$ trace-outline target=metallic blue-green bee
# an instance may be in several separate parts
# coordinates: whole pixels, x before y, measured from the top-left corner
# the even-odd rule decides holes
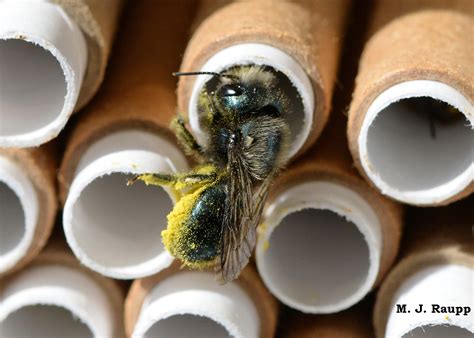
[[[130,183],[139,179],[148,184],[173,186],[182,196],[168,216],[168,227],[162,234],[164,245],[172,255],[182,260],[184,264],[193,268],[213,268],[223,282],[235,279],[248,262],[256,241],[256,232],[271,183],[287,158],[287,148],[289,141],[289,128],[282,115],[288,104],[288,98],[278,87],[278,81],[271,68],[251,65],[232,68],[222,73],[193,72],[189,73],[174,73],[178,76],[211,74],[215,83],[213,89],[205,88],[201,91],[199,101],[199,113],[201,125],[209,138],[206,145],[199,145],[186,127],[182,118],[178,117],[172,122],[172,126],[183,149],[202,163],[189,173],[173,175],[161,173],[149,173],[135,177]]]

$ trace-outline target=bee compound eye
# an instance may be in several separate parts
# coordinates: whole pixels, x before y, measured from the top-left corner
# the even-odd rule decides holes
[[[234,84],[229,84],[221,87],[220,91],[219,89],[219,94],[222,96],[227,97],[234,96],[238,96],[242,95],[243,91],[240,85]]]

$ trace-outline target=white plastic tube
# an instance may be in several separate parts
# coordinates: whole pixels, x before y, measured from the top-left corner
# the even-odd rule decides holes
[[[400,83],[382,92],[371,104],[365,116],[358,139],[358,144],[362,166],[365,172],[374,184],[385,194],[399,201],[416,205],[427,205],[440,203],[464,190],[474,179],[474,107],[471,102],[457,90],[441,82],[425,80],[414,80]],[[418,100],[429,98],[447,103],[458,110],[466,118],[449,125],[436,125],[436,138],[430,134],[430,123],[425,112],[414,112],[398,102],[403,99]]]
[[[187,167],[186,160],[178,148],[158,135],[138,130],[124,130],[107,135],[90,146],[80,160],[64,206],[63,223],[67,241],[74,253],[82,263],[93,270],[110,277],[124,279],[129,279],[147,276],[162,270],[171,264],[172,258],[165,249],[161,241],[161,231],[166,228],[166,218],[177,198],[176,193],[171,190],[154,186],[146,186],[140,181],[131,186],[126,185],[128,178],[135,174],[154,172],[171,172],[184,171]]]
[[[264,215],[264,222],[260,229],[256,252],[257,267],[264,282],[274,296],[290,307],[309,313],[334,313],[350,307],[362,299],[372,288],[379,272],[382,243],[381,225],[371,206],[359,195],[346,187],[331,182],[313,181],[292,187],[280,194],[268,207]]]
[[[220,72],[231,67],[251,64],[268,66],[278,71],[277,75],[283,87],[282,88],[289,96],[291,100],[290,104],[294,107],[294,115],[290,115],[283,112],[283,116],[289,123],[292,140],[289,151],[289,157],[291,157],[299,151],[304,144],[310,133],[313,120],[313,115],[315,103],[314,95],[310,79],[299,63],[286,53],[279,49],[268,45],[257,43],[244,43],[225,48],[213,55],[202,67],[201,71]],[[199,123],[199,118],[197,110],[199,94],[205,85],[213,77],[203,75],[196,78],[192,91],[188,109],[191,129],[199,142],[204,144],[207,139],[204,134]]]
[[[37,226],[39,215],[39,202],[37,193],[28,175],[24,169],[6,157],[0,156],[0,264],[0,273],[7,271],[16,265],[27,253],[32,244],[34,234]]]
[[[6,285],[1,295],[0,308],[0,336],[5,337],[85,337],[89,336],[100,337],[113,337],[113,330],[116,325],[112,312],[112,308],[103,289],[90,277],[83,272],[64,266],[51,264],[51,265],[34,266],[23,271]]]
[[[136,338],[157,337],[211,337],[258,338],[260,325],[256,307],[248,295],[235,283],[229,283],[225,285],[219,285],[212,274],[205,272],[188,271],[173,275],[157,284],[143,302],[132,336]]]
[[[405,338],[418,337],[471,337],[474,332],[474,295],[473,291],[474,269],[465,266],[449,264],[426,267],[421,269],[401,283],[392,300],[391,310],[389,314],[386,329],[385,337],[401,337]],[[397,312],[397,304],[401,306],[406,305],[406,310],[410,313]],[[454,306],[454,311],[465,311],[469,307],[470,313],[460,312],[456,313],[446,312]],[[448,307],[444,313],[442,307]],[[422,304],[421,312],[417,313],[420,309],[420,304]]]
[[[62,130],[74,109],[78,98],[87,64],[87,45],[81,30],[59,5],[50,3],[46,0],[0,0],[0,147],[21,147],[36,146],[54,138]]]

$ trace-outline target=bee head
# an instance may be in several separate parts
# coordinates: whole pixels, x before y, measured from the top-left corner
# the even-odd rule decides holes
[[[244,114],[258,108],[261,100],[260,99],[263,95],[264,89],[256,86],[251,86],[238,82],[225,83],[215,91],[213,99],[216,107],[221,111],[230,113],[235,116],[236,115]]]
[[[206,72],[181,72],[173,74],[178,76],[187,75],[213,75],[215,82],[208,88],[202,92],[201,97],[202,98],[201,105],[207,108],[203,111],[210,111],[214,114],[223,114],[224,119],[232,119],[237,118],[260,111],[264,107],[268,106],[281,107],[276,86],[276,78],[273,73],[264,66],[246,65],[229,69],[222,73]]]

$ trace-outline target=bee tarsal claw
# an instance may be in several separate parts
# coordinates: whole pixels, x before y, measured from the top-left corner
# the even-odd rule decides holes
[[[127,181],[127,186],[130,186],[134,184],[140,177],[140,175],[137,175],[131,178]]]

